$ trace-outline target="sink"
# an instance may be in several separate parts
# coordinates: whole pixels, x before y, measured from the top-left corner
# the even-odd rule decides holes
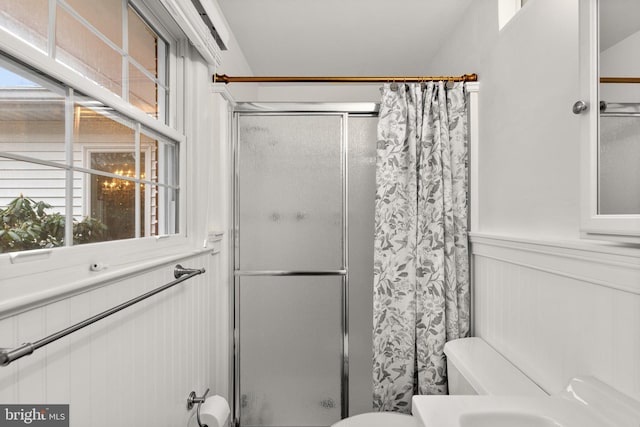
[[[548,417],[539,415],[522,413],[506,412],[479,412],[475,413],[465,413],[460,416],[459,423],[460,427],[549,427],[562,427],[562,424]]]
[[[424,426],[453,427],[617,427],[596,415],[586,406],[574,401],[557,396],[542,397],[522,396],[480,396],[476,395],[462,396],[413,396],[413,413],[422,421]]]
[[[413,396],[412,412],[424,426],[451,427],[640,427],[640,403],[592,377],[573,378],[564,392],[551,396],[524,396],[470,395],[436,396]]]

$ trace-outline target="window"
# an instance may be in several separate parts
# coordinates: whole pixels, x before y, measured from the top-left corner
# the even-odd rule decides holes
[[[133,4],[119,0],[56,0],[53,14],[47,0],[3,0],[0,4],[0,27],[15,35],[52,58],[111,91],[149,115],[164,123],[168,123],[168,61],[169,43],[151,23],[144,19]]]
[[[146,128],[139,123],[88,97],[26,70],[5,57],[0,63],[0,214],[0,253],[177,233],[178,184],[177,169],[179,151],[177,143]]]
[[[0,2],[0,31],[15,59],[0,52],[0,253],[15,252],[178,233],[179,189],[178,168],[182,135],[169,127],[170,94],[169,81],[170,69],[175,66],[175,27],[170,31],[158,20],[156,10],[152,16],[144,4],[117,0],[8,0]]]

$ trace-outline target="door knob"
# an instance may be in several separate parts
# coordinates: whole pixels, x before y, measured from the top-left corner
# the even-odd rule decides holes
[[[580,114],[588,110],[588,106],[586,102],[579,100],[581,101],[576,101],[573,105],[572,110],[574,114]]]

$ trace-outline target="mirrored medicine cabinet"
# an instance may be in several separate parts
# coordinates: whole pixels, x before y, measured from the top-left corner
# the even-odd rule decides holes
[[[634,243],[640,242],[640,0],[580,0],[580,60],[582,100],[573,105],[574,113],[582,115],[581,162],[582,176],[581,213],[581,233],[583,237]]]

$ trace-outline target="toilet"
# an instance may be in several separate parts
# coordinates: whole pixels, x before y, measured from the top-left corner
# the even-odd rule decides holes
[[[447,357],[447,366],[449,394],[466,395],[474,394],[483,395],[512,395],[535,396],[549,396],[512,364],[480,338],[473,337],[455,340],[446,343],[444,350]],[[410,415],[386,412],[372,412],[349,417],[336,423],[331,427],[417,427],[421,424],[416,418]]]

